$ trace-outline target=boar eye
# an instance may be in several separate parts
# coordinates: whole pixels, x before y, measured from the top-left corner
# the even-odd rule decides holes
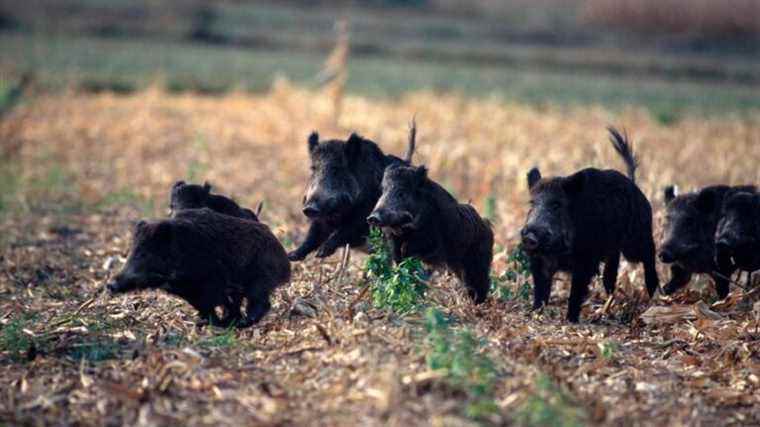
[[[562,206],[560,202],[555,200],[556,201],[552,201],[549,203],[549,207],[554,210],[557,210],[561,208],[561,206]]]

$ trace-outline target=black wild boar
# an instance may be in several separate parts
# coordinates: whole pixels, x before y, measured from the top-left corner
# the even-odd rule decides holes
[[[225,326],[234,322],[243,328],[257,322],[270,310],[269,295],[274,288],[288,281],[290,276],[290,265],[284,249],[265,224],[217,213],[207,208],[182,210],[172,218],[148,222],[140,221],[135,227],[132,245],[126,265],[107,287],[114,294],[149,288],[159,288],[184,299],[196,309],[202,321],[210,320],[212,324]],[[241,318],[241,303],[243,298],[247,298],[247,314]],[[216,314],[215,307],[224,307],[225,315],[220,319]]]
[[[203,186],[195,184],[188,184],[183,181],[178,181],[172,186],[170,202],[171,216],[182,210],[189,209],[193,209],[208,208],[216,212],[231,216],[258,221],[258,215],[249,209],[240,207],[234,200],[219,194],[211,194],[211,185],[206,181]]]
[[[716,263],[719,269],[726,269],[732,266],[740,270],[751,272],[760,269],[760,194],[739,191],[732,194],[727,197],[723,204],[721,215],[716,232]],[[750,275],[748,275],[748,286],[750,283]]]
[[[485,302],[490,286],[490,269],[494,239],[490,224],[481,218],[475,209],[468,204],[461,204],[440,185],[428,178],[426,168],[422,166],[416,167],[404,164],[389,166],[385,171],[382,182],[382,194],[372,212],[367,219],[368,223],[382,228],[385,236],[391,241],[393,258],[396,263],[408,257],[415,257],[432,266],[445,266],[463,281],[469,295],[476,304]]]
[[[660,261],[670,265],[671,279],[662,289],[664,294],[669,295],[688,284],[693,274],[702,273],[710,275],[714,282],[719,299],[725,298],[729,291],[729,278],[737,270],[731,263],[719,265],[715,261],[716,253],[715,238],[717,226],[721,216],[721,211],[724,200],[732,194],[740,192],[754,193],[754,186],[739,186],[735,187],[720,185],[707,187],[695,192],[677,195],[675,187],[671,186],[665,189],[666,212],[663,239],[659,254]]]
[[[534,310],[549,303],[553,276],[558,271],[570,272],[571,286],[567,316],[569,322],[578,322],[582,304],[587,295],[590,281],[599,272],[599,264],[604,261],[603,283],[608,294],[614,293],[621,252],[629,261],[644,263],[646,288],[651,298],[659,285],[655,264],[655,246],[652,233],[652,210],[648,200],[635,183],[635,172],[638,166],[627,139],[613,128],[609,128],[612,145],[627,165],[628,177],[614,170],[584,169],[569,176],[542,179],[538,168],[533,169],[526,175],[531,196],[531,206],[525,226],[521,231],[522,246],[529,256],[534,284]]]
[[[393,155],[385,155],[374,142],[352,133],[347,141],[333,140],[320,142],[317,132],[311,134],[308,139],[308,148],[311,164],[311,174],[303,203],[303,213],[310,219],[310,226],[304,242],[295,250],[289,253],[290,260],[297,261],[304,259],[312,251],[317,250],[316,257],[329,257],[339,248],[348,244],[352,247],[364,246],[370,231],[366,220],[381,194],[381,183],[384,170],[391,164],[409,163],[414,151],[415,129],[412,125],[409,141],[409,146],[405,161]]]

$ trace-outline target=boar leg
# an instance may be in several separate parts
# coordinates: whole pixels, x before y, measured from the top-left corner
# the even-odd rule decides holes
[[[666,295],[671,295],[684,286],[690,281],[692,273],[685,269],[675,264],[672,264],[670,270],[671,268],[671,278],[669,282],[663,287],[663,293]]]
[[[722,268],[717,268],[719,274],[710,274],[715,284],[717,294],[720,299],[724,299],[728,296],[729,290],[729,280],[731,276],[734,272],[736,268],[730,267],[726,267]]]
[[[570,298],[569,296],[568,304],[567,321],[574,323],[578,323],[582,305],[588,293],[588,286],[594,274],[595,268],[584,265],[576,265],[572,272]]]
[[[334,231],[321,246],[315,256],[322,258],[330,256],[339,248],[344,247],[347,243],[352,247],[360,245],[364,243],[368,234],[369,228],[365,218],[361,220],[344,226]]]
[[[439,233],[427,232],[423,231],[419,231],[400,240],[400,259],[395,261],[397,263],[408,257],[417,257],[426,262],[433,264],[441,263],[446,259],[443,242]]]
[[[227,300],[224,305],[225,311],[224,318],[219,321],[226,326],[234,324],[240,325],[242,320],[241,317],[241,310],[242,296],[239,291],[235,290],[232,294],[227,297]]]
[[[603,274],[603,282],[607,295],[612,295],[615,291],[620,259],[620,254],[618,253],[613,254],[615,255],[611,255],[606,259]]]
[[[307,235],[303,243],[295,250],[288,254],[288,258],[292,261],[300,261],[322,244],[329,235],[326,225],[318,221],[313,221],[310,225]]]
[[[464,283],[467,288],[469,297],[473,300],[475,304],[481,304],[486,300],[490,286],[490,279],[489,275],[491,258],[488,254],[476,253],[475,253],[465,259],[464,272]]]
[[[549,267],[543,259],[539,257],[530,257],[530,267],[534,285],[534,289],[533,310],[537,310],[549,303],[551,291],[552,280],[554,272]]]
[[[659,279],[658,274],[656,269],[655,256],[655,248],[653,242],[651,246],[651,251],[648,251],[647,254],[643,260],[643,263],[645,275],[645,282],[648,294],[651,299],[657,290],[659,286]]]
[[[205,302],[194,302],[190,304],[196,309],[198,313],[199,319],[196,323],[197,326],[203,326],[207,325],[218,326],[223,326],[223,322],[218,318],[214,309],[215,307]]]
[[[659,278],[656,270],[655,255],[656,251],[654,241],[651,237],[651,231],[645,239],[637,244],[623,249],[623,253],[628,260],[634,262],[639,262],[643,263],[644,271],[644,277],[647,290],[649,297],[653,297],[659,285]],[[684,284],[689,281],[687,280]]]

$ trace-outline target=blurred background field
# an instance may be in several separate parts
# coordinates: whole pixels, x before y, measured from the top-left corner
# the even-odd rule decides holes
[[[334,46],[336,18],[350,20],[351,54],[348,92],[379,97],[395,97],[407,91],[423,89],[477,97],[490,96],[532,104],[561,103],[565,104],[642,105],[657,113],[687,109],[713,113],[758,108],[760,80],[759,6],[754,0],[710,1],[528,1],[524,0],[457,2],[427,0],[393,1],[254,2],[238,1],[106,1],[78,0],[14,2],[0,1],[0,66],[6,76],[32,70],[39,75],[39,85],[48,91],[71,87],[86,91],[132,92],[158,80],[172,92],[222,93],[234,89],[259,92],[267,89],[277,74],[309,86],[320,69],[323,57]]]
[[[711,281],[701,276],[677,296],[644,298],[641,267],[623,263],[611,309],[597,279],[578,326],[564,322],[568,282],[559,278],[550,305],[543,312],[530,312],[531,286],[527,265],[517,249],[517,235],[529,206],[524,173],[537,164],[545,175],[566,175],[586,166],[623,169],[607,140],[606,125],[627,129],[641,163],[637,182],[654,207],[657,240],[662,230],[662,187],[675,183],[685,190],[714,183],[760,183],[760,1],[540,0],[473,1],[423,0],[307,1],[0,0],[0,378],[0,425],[54,425],[518,425],[522,426],[760,424],[760,307],[758,291],[735,285],[728,299],[717,302]],[[352,130],[376,141],[386,153],[403,153],[412,116],[418,124],[417,162],[462,202],[469,201],[493,223],[496,242],[489,301],[473,308],[452,275],[435,272],[420,306],[405,314],[374,305],[368,294],[366,256],[357,252],[293,264],[293,280],[273,294],[273,310],[259,325],[243,331],[196,327],[190,306],[158,291],[111,298],[102,293],[103,284],[121,268],[129,249],[130,231],[138,219],[166,216],[170,184],[180,179],[209,182],[247,207],[264,201],[262,218],[289,250],[302,240],[308,225],[299,205],[308,176],[306,136],[314,129],[324,138],[345,138]],[[348,52],[342,49],[335,23],[348,21]],[[668,270],[660,265],[660,281],[668,280]]]

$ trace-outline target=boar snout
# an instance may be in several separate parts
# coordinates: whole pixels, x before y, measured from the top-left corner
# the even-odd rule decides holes
[[[663,247],[658,255],[660,259],[663,263],[672,263],[685,258],[689,256],[695,252],[699,249],[699,245],[695,244],[686,244],[677,246],[673,245],[666,245]]]
[[[106,285],[106,289],[107,289],[109,293],[114,294],[122,293],[128,290],[127,282],[123,281],[118,277]]]
[[[315,197],[308,199],[304,205],[303,212],[308,218],[316,218],[333,214],[348,210],[353,205],[353,199],[347,194],[339,194],[341,195],[326,197]]]
[[[373,226],[386,227],[398,227],[410,224],[413,220],[413,215],[406,211],[396,212],[386,209],[377,209],[371,213],[367,220],[368,223]]]
[[[548,246],[554,239],[554,235],[550,229],[533,226],[527,226],[521,230],[521,241],[524,248],[528,251],[535,251],[544,246]]]
[[[317,205],[318,204],[311,202],[313,203],[308,203],[304,206],[303,211],[304,215],[308,217],[309,218],[315,218],[319,216],[321,212]]]
[[[539,245],[539,241],[537,236],[534,232],[524,228],[521,232],[522,244],[525,249],[531,251],[537,249]]]
[[[373,211],[370,216],[367,217],[367,221],[370,225],[375,226],[380,226],[382,225],[382,221],[381,217],[380,212],[376,211]]]

